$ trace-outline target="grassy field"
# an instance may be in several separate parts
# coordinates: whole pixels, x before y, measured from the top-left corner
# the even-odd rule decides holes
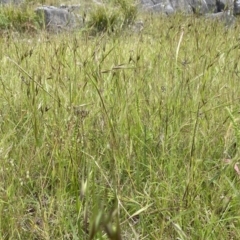
[[[180,239],[240,239],[240,171],[238,167],[240,136],[239,114],[240,110],[240,30],[239,26],[227,30],[220,24],[189,16],[162,17],[149,15],[139,17],[145,21],[144,30],[136,33],[127,28],[119,32],[92,34],[86,30],[70,34],[51,35],[39,30],[31,34],[5,30],[0,39],[0,212],[0,239],[47,239],[113,239],[161,239],[165,240]]]

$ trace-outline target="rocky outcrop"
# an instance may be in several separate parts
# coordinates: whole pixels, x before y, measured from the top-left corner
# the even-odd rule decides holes
[[[236,15],[240,15],[240,0],[236,0],[234,1],[233,14]]]
[[[179,11],[185,13],[189,13],[201,15],[205,15],[207,19],[211,19],[223,22],[227,26],[232,26],[235,22],[235,17],[233,16],[240,14],[240,0],[141,0],[141,7],[143,10],[150,11],[154,13],[163,13],[168,15],[175,13]]]
[[[16,4],[14,5],[22,3],[24,1],[20,0],[0,0],[0,4],[4,5],[7,4]]]
[[[149,10],[155,12],[160,12],[168,14],[170,13],[174,13],[178,11],[184,12],[187,13],[192,13],[205,14],[223,12],[221,11],[230,10],[235,14],[240,14],[240,0],[141,0],[141,5],[143,10]]]
[[[225,25],[226,26],[232,26],[235,22],[236,19],[233,14],[231,14],[230,10],[226,10],[228,11],[224,11],[212,14],[207,14],[205,15],[206,19],[209,19],[223,22]]]
[[[59,7],[50,6],[46,6],[38,7],[35,11],[37,14],[41,16],[44,20],[45,28],[54,32],[59,32],[65,30],[73,30],[77,28],[81,28],[83,25],[83,19],[76,12],[76,10],[78,10],[80,6],[76,5],[69,6],[63,5]]]

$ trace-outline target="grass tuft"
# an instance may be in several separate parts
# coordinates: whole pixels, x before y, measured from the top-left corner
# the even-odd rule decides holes
[[[27,32],[31,33],[32,32],[36,32],[39,28],[39,24],[40,20],[31,9],[24,6],[21,7],[5,6],[0,8],[0,29],[3,30],[10,30],[20,32]]]

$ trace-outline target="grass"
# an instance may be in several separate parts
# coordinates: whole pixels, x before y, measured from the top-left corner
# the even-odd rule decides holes
[[[11,31],[0,38],[0,57],[1,61],[0,76],[0,161],[0,239],[215,239],[236,239],[240,238],[239,201],[239,176],[236,170],[239,159],[239,68],[239,26],[227,30],[220,24],[192,17],[178,15],[169,17],[143,16],[145,27],[141,33],[134,33],[126,28],[120,35],[112,33],[99,34],[93,37],[88,32],[57,35],[51,35],[41,32],[30,36],[26,33],[17,34]]]

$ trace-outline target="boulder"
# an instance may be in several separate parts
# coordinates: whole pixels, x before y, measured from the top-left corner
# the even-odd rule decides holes
[[[187,13],[192,13],[192,8],[190,4],[189,5],[189,1],[185,0],[169,0],[174,10],[175,9],[177,11],[179,11]]]
[[[42,16],[44,21],[45,27],[48,30],[55,32],[59,32],[65,30],[72,30],[77,29],[82,27],[83,23],[83,19],[77,14],[75,12],[78,8],[75,6],[64,6],[66,5],[59,7],[50,6],[46,6],[38,7],[35,11],[38,15]]]
[[[240,13],[240,0],[235,0],[234,3],[233,14],[235,15],[239,15]]]
[[[168,13],[166,14],[174,13],[175,11],[170,2],[170,0],[154,0],[156,1],[148,0],[141,0],[140,6],[141,5],[143,10],[145,10],[158,13]]]
[[[192,13],[202,15],[207,18],[205,19],[210,19],[223,22],[227,27],[231,26],[235,23],[235,19],[234,15],[240,14],[240,0],[141,0],[141,3],[143,10],[149,10],[156,13],[163,13],[167,14],[174,13],[180,11],[184,13]]]
[[[18,5],[16,4],[20,4],[24,1],[22,0],[0,0],[0,5],[3,4],[1,5],[11,4]]]
[[[175,12],[175,11],[170,2],[168,1],[163,2],[165,3],[148,4],[144,4],[143,7],[143,9],[145,9],[149,11],[157,13],[157,12],[159,13],[163,13],[170,14]]]
[[[207,14],[205,15],[206,19],[210,19],[222,22],[224,23],[226,27],[228,27],[232,26],[235,22],[236,18],[231,14],[230,10],[226,11],[224,11],[216,13],[211,14]]]
[[[173,13],[177,11],[179,11],[187,13],[195,13],[202,14],[222,12],[222,11],[229,10],[235,14],[240,14],[240,0],[141,0],[141,4],[143,9],[146,10],[150,10],[154,12],[158,12],[167,13],[165,14]]]
[[[194,13],[201,14],[212,13],[217,12],[216,0],[188,0],[188,3],[191,7],[192,8]]]
[[[236,0],[215,0],[216,2],[216,12],[222,12],[228,10],[230,10],[231,13],[233,13],[234,5],[234,1]]]

